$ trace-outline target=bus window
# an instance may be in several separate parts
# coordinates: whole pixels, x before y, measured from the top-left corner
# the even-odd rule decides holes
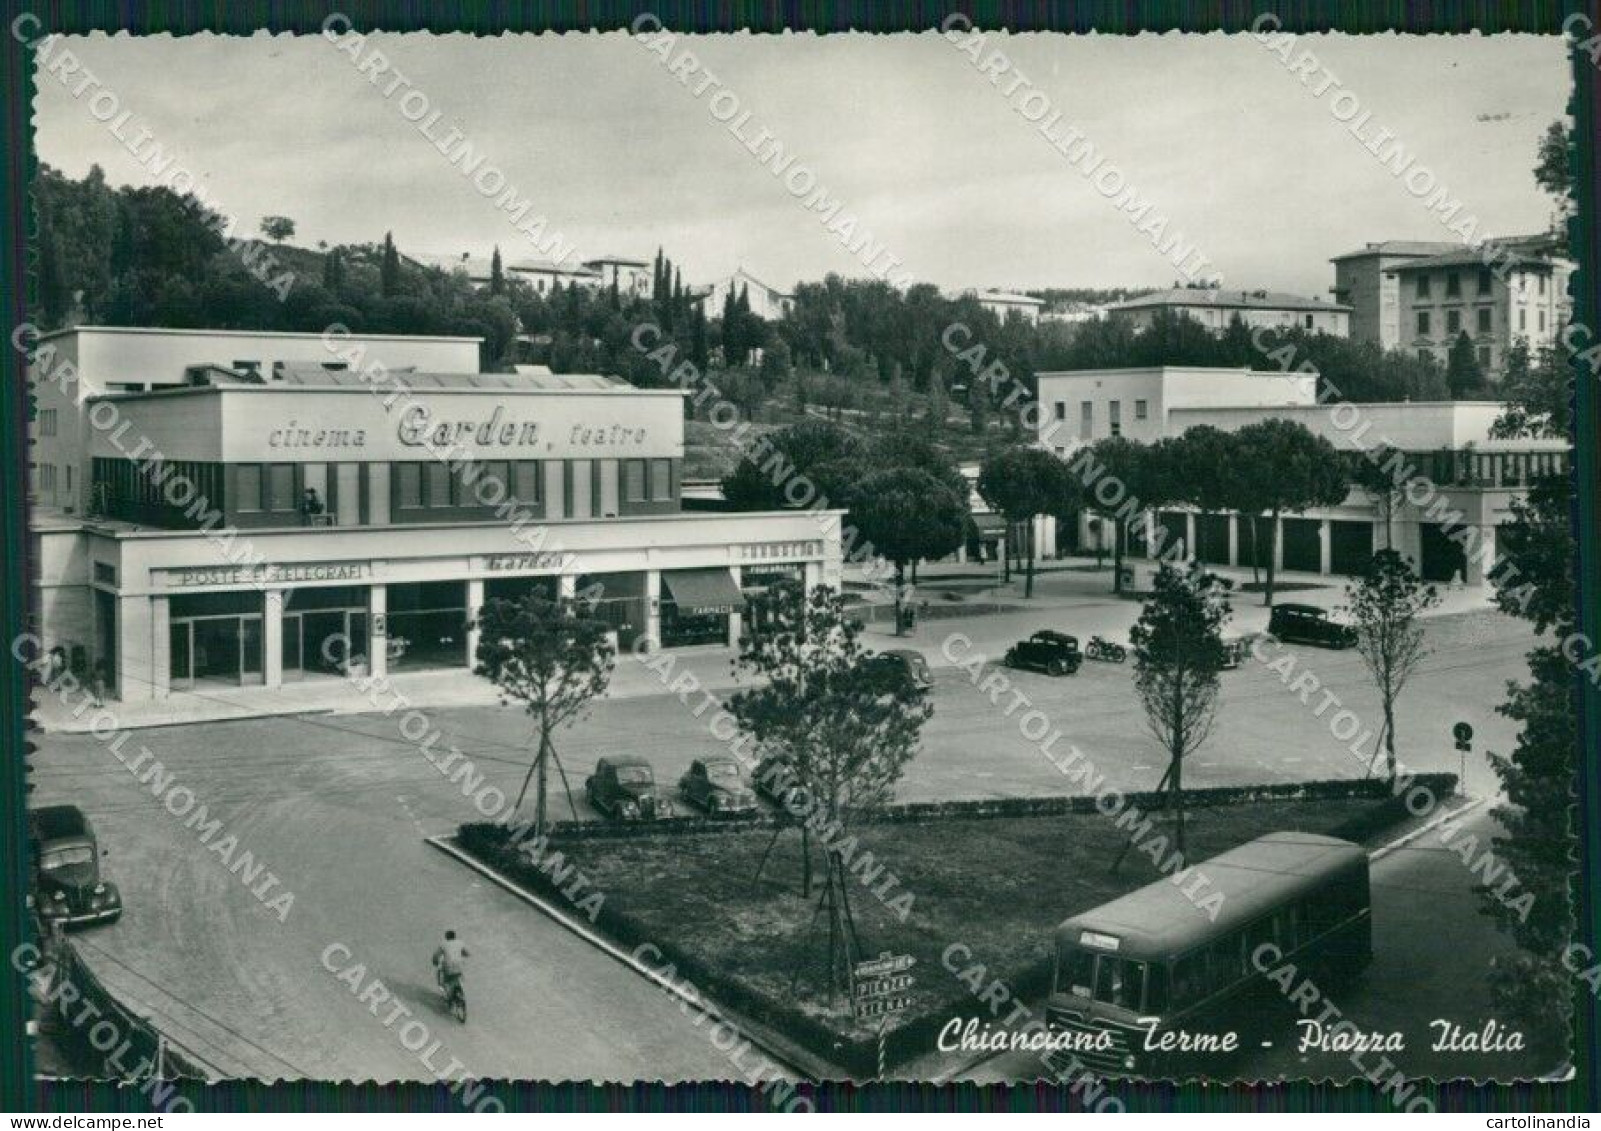
[[[1163,963],[1153,962],[1148,967],[1145,1005],[1143,1012],[1161,1014],[1168,1009],[1168,968]]]
[[[1089,952],[1075,948],[1065,950],[1062,955],[1061,965],[1058,977],[1057,991],[1087,998],[1092,997],[1092,986],[1095,955]]]
[[[1096,968],[1095,999],[1101,1002],[1133,1010],[1139,1010],[1143,978],[1143,964],[1132,960],[1119,959],[1108,955],[1101,955]]]
[[[1174,964],[1171,999],[1175,1008],[1184,1008],[1206,997],[1207,976],[1204,953],[1197,952],[1182,958]]]

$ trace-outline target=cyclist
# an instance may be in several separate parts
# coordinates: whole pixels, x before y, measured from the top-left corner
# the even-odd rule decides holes
[[[459,986],[464,969],[465,960],[469,955],[469,951],[452,930],[446,930],[443,942],[435,951],[432,959],[439,985],[449,996],[451,984]]]

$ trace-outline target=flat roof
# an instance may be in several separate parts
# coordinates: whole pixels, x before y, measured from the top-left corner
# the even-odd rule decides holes
[[[1195,376],[1205,376],[1227,374],[1274,378],[1295,377],[1316,377],[1317,373],[1298,370],[1255,370],[1247,367],[1185,366],[1159,365],[1059,371],[1044,371],[1036,373],[1036,378],[1051,377],[1077,377],[1137,373],[1181,374]]]
[[[1261,290],[1245,291],[1234,289],[1179,287],[1109,304],[1108,311],[1126,311],[1173,306],[1221,309],[1251,309],[1350,312],[1349,306],[1286,293]]]
[[[40,340],[77,333],[135,334],[171,336],[226,337],[251,337],[301,340],[306,339],[326,340],[327,335],[321,332],[238,330],[203,328],[122,327],[118,326],[80,325],[48,332],[38,336]],[[421,341],[482,343],[484,339],[478,336],[417,335],[351,332],[339,340],[376,341]]]
[[[1216,933],[1229,931],[1285,900],[1315,888],[1319,882],[1366,861],[1366,853],[1360,846],[1337,838],[1307,832],[1283,831],[1264,836],[1194,865],[1195,874],[1204,875],[1209,882],[1208,894],[1219,893],[1223,900],[1215,922],[1170,879],[1165,877],[1090,911],[1068,918],[1056,929],[1057,942],[1078,945],[1081,932],[1088,931],[1117,937],[1121,945],[1117,952],[1124,957],[1149,959],[1169,957]]]

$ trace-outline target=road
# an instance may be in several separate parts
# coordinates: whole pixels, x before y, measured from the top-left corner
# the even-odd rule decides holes
[[[674,1000],[508,894],[476,879],[422,841],[478,817],[458,785],[446,780],[399,730],[398,717],[349,715],[275,718],[144,730],[133,733],[295,899],[286,923],[272,913],[90,735],[45,735],[36,758],[36,805],[71,800],[94,818],[128,910],[120,924],[83,934],[97,968],[192,1039],[260,1074],[382,1080],[428,1078],[429,1070],[321,962],[329,944],[342,943],[445,1043],[435,1065],[455,1057],[477,1074],[562,1079],[689,1079],[729,1077],[730,1063]],[[1530,639],[1521,625],[1489,613],[1430,622],[1434,655],[1409,689],[1401,720],[1404,760],[1418,769],[1456,768],[1457,757],[1439,737],[1456,717],[1474,722],[1484,746],[1508,748],[1513,728],[1492,712]],[[905,800],[1067,792],[1059,774],[1008,718],[954,667],[937,668],[934,721],[899,793]],[[1186,776],[1192,785],[1360,776],[1363,769],[1271,671],[1250,663],[1228,676],[1217,730]],[[1127,667],[1088,664],[1078,676],[1059,680],[1023,673],[1016,682],[1119,788],[1150,788],[1161,775],[1136,717]],[[647,753],[666,783],[718,743],[685,705],[661,695],[604,702],[559,744],[576,790],[597,755],[620,751]],[[436,749],[457,745],[485,780],[514,796],[526,766],[527,723],[511,708],[463,707],[429,712],[442,734]],[[426,959],[445,927],[460,931],[472,947],[471,1024],[459,1028],[439,1011]],[[1366,719],[1374,708],[1355,655],[1296,649],[1294,654]],[[1027,626],[1018,614],[970,622],[975,637],[1004,635]],[[1075,610],[1051,610],[1052,619],[1083,623]],[[1468,773],[1482,789],[1490,780],[1482,764]]]
[[[1429,832],[1375,861],[1371,871],[1374,962],[1349,984],[1316,983],[1320,995],[1313,1018],[1329,1003],[1362,1032],[1402,1033],[1405,1051],[1361,1054],[1359,1066],[1346,1053],[1298,1050],[1300,1012],[1266,988],[1256,1000],[1247,1054],[1218,1064],[1197,1060],[1195,1075],[1250,1081],[1284,1079],[1349,1080],[1375,1070],[1386,1056],[1407,1079],[1470,1077],[1503,1081],[1529,1078],[1552,1070],[1562,1057],[1548,1034],[1524,1034],[1525,1051],[1482,1054],[1434,1050],[1438,1030],[1429,1024],[1438,1018],[1475,1032],[1496,1015],[1486,974],[1493,957],[1515,950],[1509,938],[1489,925],[1471,888],[1477,879],[1456,852],[1471,835],[1482,845],[1497,830],[1488,805],[1480,805],[1468,813],[1457,831]],[[1042,1071],[1037,1055],[1008,1053],[954,1073],[954,1079],[988,1083],[1036,1079]]]

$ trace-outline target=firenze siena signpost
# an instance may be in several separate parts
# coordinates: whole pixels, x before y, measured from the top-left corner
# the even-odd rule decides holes
[[[891,1018],[905,1011],[910,1005],[914,976],[909,972],[916,960],[911,955],[893,955],[885,950],[877,958],[856,963],[852,966],[851,995],[854,1017],[859,1020],[878,1019],[878,1078],[885,1076],[885,1047],[887,1027]]]

